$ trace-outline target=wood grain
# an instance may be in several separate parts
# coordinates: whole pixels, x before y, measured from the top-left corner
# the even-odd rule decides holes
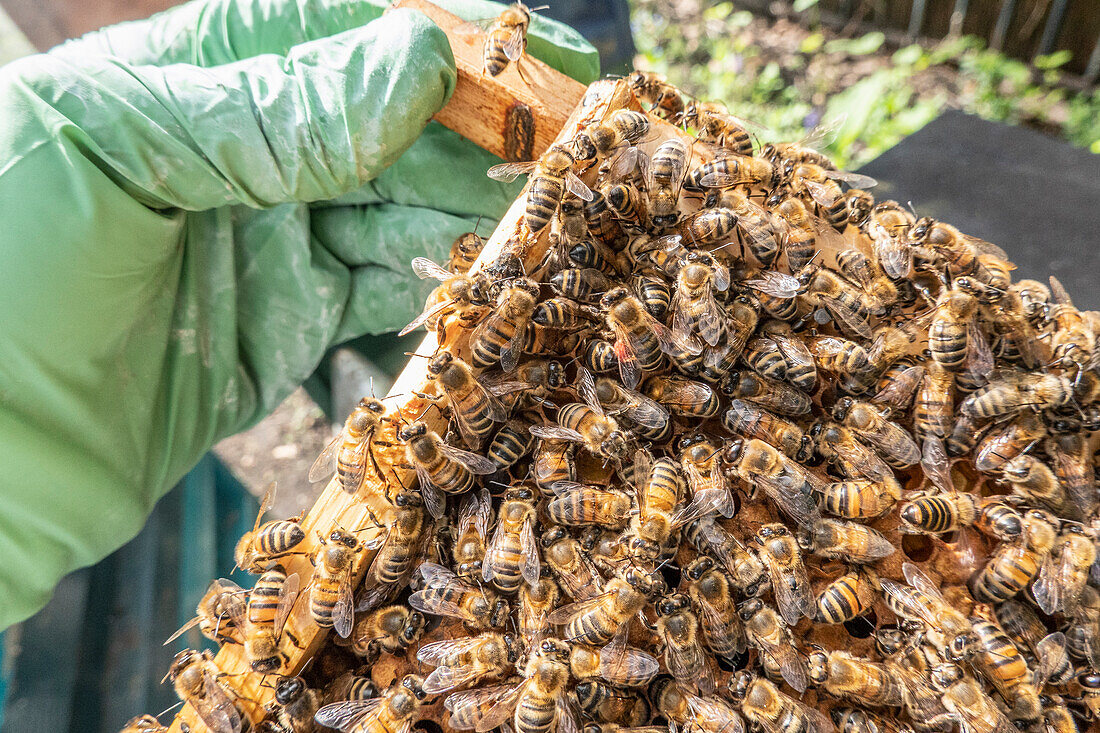
[[[550,146],[585,95],[585,86],[529,55],[524,55],[519,62],[523,74],[513,62],[496,78],[483,73],[484,32],[471,32],[471,24],[426,0],[398,0],[390,7],[414,9],[424,13],[445,31],[450,41],[458,72],[457,84],[452,98],[434,119],[490,152],[507,160],[536,159]],[[509,154],[509,150],[524,149],[508,143],[515,137],[508,119],[526,116],[513,112],[518,104],[529,109],[531,145],[526,148],[534,155],[528,158],[517,158]]]

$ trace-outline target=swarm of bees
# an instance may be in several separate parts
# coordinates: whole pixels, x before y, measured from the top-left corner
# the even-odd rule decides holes
[[[358,528],[334,527],[309,538],[296,520],[259,522],[236,549],[239,566],[260,576],[251,591],[223,579],[212,584],[192,624],[220,644],[239,644],[275,693],[260,728],[277,733],[406,733],[422,719],[449,730],[586,733],[898,732],[1071,733],[1100,725],[1100,599],[1095,434],[1100,428],[1100,314],[1078,310],[1056,280],[1011,282],[1012,265],[997,247],[866,192],[875,181],[839,170],[808,142],[755,146],[749,125],[716,104],[691,100],[652,74],[636,72],[626,80],[648,113],[620,108],[593,122],[531,164],[504,164],[488,171],[496,179],[530,173],[520,237],[548,244],[534,265],[504,250],[474,265],[483,244],[474,234],[456,240],[446,267],[418,258],[412,268],[440,283],[413,324],[436,330],[440,347],[426,362],[424,396],[445,419],[443,430],[364,398],[311,474],[362,498],[365,475],[384,481],[386,516],[370,516],[378,539],[361,542]],[[185,650],[168,673],[177,691],[213,733],[237,733],[248,728],[232,678],[219,673],[209,654]],[[315,626],[334,630],[307,668],[290,675],[279,656],[287,610],[300,595]],[[308,581],[287,573],[279,563],[308,545],[314,572]],[[363,552],[375,553],[360,583],[350,569]],[[161,730],[149,716],[132,721],[128,731]],[[385,449],[400,456],[397,467],[375,456]]]

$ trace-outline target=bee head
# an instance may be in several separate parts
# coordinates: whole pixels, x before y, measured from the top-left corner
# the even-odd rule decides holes
[[[540,541],[543,548],[548,548],[560,541],[567,538],[569,536],[563,528],[559,526],[554,526],[543,533]]]
[[[301,696],[306,687],[304,681],[299,677],[284,677],[277,683],[275,693],[275,700],[281,705],[285,706]]]
[[[755,679],[755,675],[751,672],[747,670],[739,670],[731,676],[728,682],[728,690],[732,701],[736,704],[741,703],[745,698],[751,685]]]
[[[930,679],[935,689],[942,691],[947,689],[957,682],[963,679],[964,675],[963,671],[957,664],[951,663],[939,664],[930,671]]]
[[[668,616],[677,613],[690,607],[690,603],[688,599],[685,595],[678,593],[674,593],[659,600],[656,606],[656,611],[659,616]]]
[[[699,580],[705,574],[714,568],[715,564],[712,558],[705,556],[699,556],[686,567],[685,572],[690,580]]]
[[[946,655],[951,662],[963,661],[971,657],[978,643],[976,635],[972,633],[960,634],[951,639],[945,651]],[[956,665],[944,665],[959,669]]]
[[[401,429],[398,434],[398,438],[404,442],[408,442],[417,438],[424,437],[428,431],[426,424],[422,422],[414,422]]]
[[[424,682],[422,678],[417,675],[409,674],[402,679],[401,685],[411,693],[417,700],[422,701],[429,697],[428,693],[423,689]]]
[[[837,401],[833,408],[832,414],[835,420],[842,421],[846,418],[854,404],[854,400],[850,397],[844,397]]]
[[[549,361],[547,364],[547,386],[553,389],[560,389],[566,386],[566,381],[565,370],[562,364],[557,361]]]
[[[570,646],[565,642],[558,639],[550,638],[542,640],[539,646],[539,655],[562,661],[568,661],[570,654]]]
[[[510,608],[508,602],[503,599],[498,599],[495,604],[490,620],[490,625],[494,628],[502,628],[508,620],[510,613]]]
[[[393,503],[399,508],[423,506],[423,500],[419,490],[402,490],[395,498]]]
[[[738,611],[740,618],[744,621],[748,621],[763,610],[764,604],[759,598],[748,598],[742,603],[738,604]]]
[[[614,305],[629,297],[629,291],[624,287],[620,286],[612,289],[603,295],[600,302],[602,306],[606,308]]]
[[[523,640],[510,633],[503,634],[503,640],[505,647],[507,661],[514,666],[523,655],[525,650],[525,646]]]

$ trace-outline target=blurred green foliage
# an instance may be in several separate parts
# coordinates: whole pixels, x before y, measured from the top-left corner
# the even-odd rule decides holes
[[[855,38],[840,38],[819,30],[803,31],[792,49],[789,33],[766,50],[754,43],[765,22],[730,2],[719,2],[697,11],[690,0],[631,0],[633,30],[639,53],[639,67],[663,73],[669,81],[697,97],[724,101],[736,115],[766,127],[766,139],[799,140],[823,120],[839,124],[835,137],[826,149],[842,167],[857,167],[928,123],[950,105],[991,120],[1033,126],[1061,135],[1073,143],[1100,154],[1100,90],[1075,93],[1057,85],[1061,67],[1071,59],[1066,50],[1037,59],[1034,67],[984,47],[984,42],[974,37],[947,38],[932,49],[912,44],[888,54],[884,34],[875,31]],[[813,7],[818,0],[798,0],[804,10]]]

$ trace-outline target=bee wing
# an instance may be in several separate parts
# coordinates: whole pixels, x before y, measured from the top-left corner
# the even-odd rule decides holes
[[[612,321],[611,325],[616,337],[614,345],[614,354],[618,362],[621,381],[623,385],[630,389],[636,388],[640,380],[641,372],[636,354],[631,342],[632,337],[628,331],[619,325],[617,321]]]
[[[476,689],[454,693],[448,696],[443,704],[451,713],[450,726],[458,730],[473,729],[479,733],[491,730],[506,722],[526,684],[522,681],[519,685],[511,684]]]
[[[446,281],[454,277],[454,274],[450,272],[429,258],[423,257],[416,257],[411,261],[412,268],[415,274],[421,279],[433,278],[440,281]]]
[[[967,370],[976,377],[983,379],[992,371],[995,365],[994,356],[986,338],[976,323],[971,322],[968,327],[968,335]]]
[[[874,238],[874,250],[875,256],[886,275],[896,280],[908,277],[912,268],[913,252],[908,243],[901,238],[884,233],[880,236]]]
[[[602,416],[605,414],[604,409],[597,397],[596,388],[593,376],[588,370],[583,367],[578,367],[577,380],[576,386],[577,392],[590,409]]]
[[[745,729],[743,721],[739,713],[719,698],[712,696],[700,697],[689,693],[686,697],[690,709],[693,715],[706,723],[698,729],[704,729],[712,733],[744,733]],[[696,730],[689,724],[686,730]]]
[[[193,698],[189,700],[198,715],[213,733],[242,733],[242,722],[240,714],[235,705],[224,689],[210,673],[206,672],[204,676],[204,698]]]
[[[417,651],[416,657],[418,661],[434,666],[445,666],[449,663],[476,652],[486,640],[481,635],[469,637],[461,637],[453,639],[446,639],[425,644]]]
[[[910,402],[924,375],[924,366],[917,364],[906,369],[898,375],[887,385],[878,391],[870,400],[875,403],[886,406],[892,410],[903,410]]]
[[[334,473],[336,469],[338,447],[342,444],[343,433],[341,432],[330,441],[312,465],[308,474],[308,479],[312,484],[326,479]]]
[[[870,339],[874,336],[872,329],[867,319],[841,302],[827,295],[820,295],[822,304],[834,319],[853,333],[864,339]]]
[[[454,305],[453,301],[446,299],[429,307],[401,330],[398,335],[401,336],[406,335],[420,326]]]
[[[537,161],[527,161],[529,162],[506,163],[496,165],[487,170],[487,174],[489,178],[500,181],[507,182],[512,182],[520,175],[528,174],[535,169],[537,165]]]
[[[423,684],[423,688],[426,693],[434,695],[449,691],[459,687],[463,687],[477,680],[484,671],[472,665],[461,665],[459,666],[439,666],[428,675]]]
[[[573,572],[557,572],[556,576],[563,590],[574,599],[581,600],[589,599],[604,592],[602,578],[590,560],[582,554],[580,558],[581,570]]]
[[[512,335],[506,343],[502,346],[500,354],[500,361],[502,368],[505,372],[513,372],[517,366],[519,361],[523,354],[523,348],[525,344],[527,331],[526,327],[517,327]]]
[[[490,582],[495,577],[497,569],[496,566],[499,561],[499,556],[504,547],[508,537],[505,523],[498,517],[498,523],[489,544],[486,549],[485,556],[482,562],[482,579],[486,582]]]
[[[743,285],[771,296],[784,299],[794,298],[801,290],[801,283],[793,276],[769,270],[758,272],[758,277],[751,280],[744,281]]]
[[[314,715],[314,720],[322,726],[343,731],[350,731],[356,728],[360,722],[364,721],[370,716],[375,713],[385,700],[384,696],[365,700],[359,699],[333,703],[320,708]]]
[[[1049,279],[1051,295],[1051,299],[1055,304],[1073,306],[1072,300],[1062,284],[1053,274]]]
[[[622,414],[632,422],[640,426],[655,429],[661,429],[666,425],[670,417],[665,408],[655,401],[635,391],[622,388],[627,394],[631,401],[630,405],[622,409]]]
[[[534,523],[532,518],[528,517],[524,522],[520,534],[520,541],[524,556],[524,563],[522,567],[522,577],[529,585],[534,586],[538,583],[541,572],[541,559],[534,531]]]
[[[676,644],[666,636],[665,643],[665,658],[666,666],[670,674],[680,682],[698,684],[701,690],[706,683],[701,679],[704,675],[704,670],[710,671],[702,661],[704,653],[698,642],[697,634],[692,643],[684,645]]]
[[[745,651],[747,643],[744,629],[736,615],[732,614],[728,617],[724,616],[704,595],[698,594],[696,598],[700,621],[703,625],[708,635],[724,648],[731,648],[739,654]]]
[[[1055,632],[1048,635],[1038,642],[1036,646],[1037,666],[1035,670],[1034,683],[1041,686],[1047,682],[1063,660],[1066,652],[1066,638],[1062,632]]]
[[[182,626],[167,639],[166,639],[162,646],[166,646],[184,634],[184,633],[198,625],[203,621],[202,617],[196,616]]]
[[[812,355],[809,350],[801,340],[795,339],[783,334],[770,334],[770,336],[776,343],[780,351],[789,365],[794,365],[804,367],[814,367],[816,370],[816,365]]]
[[[837,189],[812,180],[802,179],[802,183],[813,200],[821,206],[827,208],[834,204],[837,199]]]
[[[811,584],[804,568],[801,563],[792,568],[783,568],[766,552],[760,552],[759,555],[768,568],[775,597],[778,611],[787,625],[793,627],[803,615],[812,619],[815,605]]]
[[[507,38],[503,44],[503,50],[506,56],[510,61],[514,62],[519,60],[523,54],[525,46],[526,35],[524,27],[519,25],[512,27]]]
[[[579,733],[579,729],[575,713],[570,697],[562,694],[557,697],[555,704],[556,706],[555,716],[556,730],[560,733]]]
[[[955,488],[950,470],[951,463],[942,439],[936,436],[929,435],[924,438],[921,461],[921,465],[925,473],[933,485],[942,492],[949,493],[955,493]]]
[[[348,638],[352,630],[355,605],[351,581],[350,572],[345,572],[340,582],[337,600],[332,613],[334,631],[342,638]]]
[[[280,590],[276,612],[274,618],[273,628],[276,634],[280,634],[299,594],[300,588],[300,576],[296,573],[291,573],[284,581]]]
[[[959,724],[960,733],[1018,733],[1020,729],[1009,720],[981,690],[976,690],[976,694],[984,698],[983,704],[975,705],[956,704],[952,695],[946,693],[943,697],[943,704],[951,712],[953,717]]]
[[[1063,607],[1064,601],[1063,595],[1064,577],[1061,569],[1057,568],[1049,551],[1043,559],[1038,576],[1032,585],[1032,592],[1037,604],[1046,614],[1050,615]],[[1068,561],[1067,552],[1063,552],[1062,560],[1063,567]]]
[[[779,666],[781,675],[786,682],[800,694],[806,691],[808,680],[806,665],[802,657],[794,647],[784,644],[774,648],[770,653]]]
[[[847,114],[841,114],[828,120],[824,120],[817,125],[804,137],[797,143],[802,146],[813,148],[820,151],[836,140],[847,118]]]
[[[594,198],[594,194],[582,180],[575,174],[571,171],[567,171],[563,177],[566,190],[581,199],[587,202],[591,202]]]
[[[583,441],[584,437],[577,431],[559,426],[537,425],[532,425],[529,429],[531,434],[542,439],[553,440]]]
[[[641,151],[635,146],[626,146],[618,150],[611,158],[608,162],[611,176],[616,179],[622,179],[632,172],[638,162]]]
[[[820,518],[820,512],[812,497],[807,494],[802,487],[788,477],[771,478],[753,474],[753,481],[761,485],[774,501],[777,508],[803,527],[811,528],[817,524]]]
[[[705,175],[699,180],[699,184],[706,188],[724,188],[736,186],[741,184],[755,182],[750,178],[740,177],[718,172],[712,172]]]
[[[581,614],[609,600],[614,596],[614,592],[606,592],[590,598],[561,606],[548,614],[546,619],[549,624],[556,625],[565,625]]]
[[[420,492],[425,507],[433,518],[437,519],[443,516],[445,508],[445,498],[441,489],[432,482],[430,477],[426,470],[418,464],[415,468],[420,485]]]
[[[860,442],[854,441],[838,443],[834,447],[838,455],[857,468],[863,475],[872,480],[881,482],[893,477],[893,471],[877,453]]]
[[[693,343],[692,334],[695,328],[695,323],[688,310],[689,303],[687,297],[681,289],[677,289],[670,303],[669,310],[672,316],[671,325],[671,332],[678,340],[692,342],[697,354],[702,349]]]
[[[902,568],[904,577],[911,586],[943,602],[944,602],[943,596],[936,586],[919,567],[910,562],[904,562]]]
[[[490,494],[486,488],[482,487],[476,494],[468,494],[463,504],[463,508],[459,522],[460,527],[472,520],[478,534],[483,538],[487,536],[492,507]]]
[[[627,646],[628,631],[629,625],[624,624],[616,633],[608,644],[599,651],[600,676],[609,682],[617,684],[637,685],[640,678],[651,679],[660,671],[660,664],[656,658],[644,651]]]
[[[488,475],[494,473],[498,468],[497,464],[492,460],[481,455],[464,450],[445,444],[440,445],[441,452],[449,458],[462,464],[467,470],[476,475]]]
[[[878,185],[878,181],[872,177],[861,174],[839,170],[833,171],[827,170],[824,175],[828,178],[846,183],[854,188],[865,189],[873,188]]]
[[[978,250],[980,254],[990,255],[1000,260],[1009,261],[1009,256],[1003,249],[996,245],[980,238],[969,235],[963,234],[963,239]]]

